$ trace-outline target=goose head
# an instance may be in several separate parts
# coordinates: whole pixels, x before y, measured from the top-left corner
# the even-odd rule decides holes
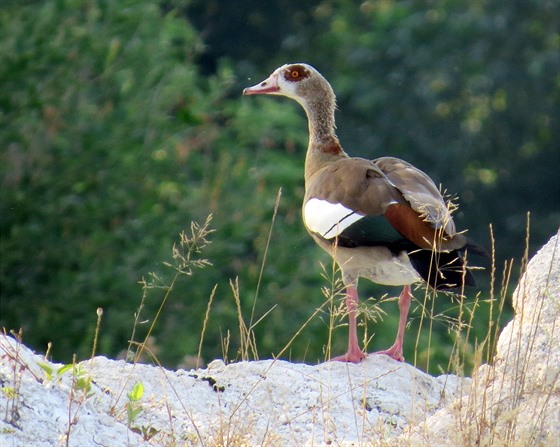
[[[304,63],[285,64],[278,68],[266,79],[258,84],[247,88],[242,93],[246,95],[256,95],[261,94],[285,96],[298,102],[304,109],[308,117],[309,133],[309,151],[314,152],[322,152],[346,156],[341,147],[335,132],[335,119],[336,99],[332,88],[326,79],[313,67]]]
[[[316,69],[309,65],[304,63],[294,63],[292,64],[286,64],[278,68],[265,80],[251,87],[244,89],[243,94],[248,95],[254,95],[261,94],[285,96],[295,100],[299,103],[307,110],[315,104],[320,103],[335,110],[335,95],[329,83]]]

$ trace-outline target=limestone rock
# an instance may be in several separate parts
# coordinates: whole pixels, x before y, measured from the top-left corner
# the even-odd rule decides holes
[[[449,375],[434,378],[405,363],[399,363],[385,356],[370,356],[359,365],[332,362],[314,366],[277,360],[225,364],[217,359],[205,369],[169,371],[163,368],[97,357],[72,367],[50,363],[10,337],[0,334],[0,445],[43,447],[61,445],[80,446],[229,446],[364,446],[553,446],[560,436],[560,244],[557,234],[531,261],[514,294],[515,317],[501,333],[494,364],[480,366],[471,380]]]
[[[556,446],[560,437],[560,241],[557,233],[530,261],[513,295],[514,319],[505,327],[500,336],[493,365],[483,365],[474,373],[471,393],[429,418],[425,423],[415,427],[400,438],[401,445],[482,446]]]
[[[91,389],[76,389],[76,374],[70,370],[58,375],[61,365],[50,364],[11,338],[4,336],[0,338],[0,352],[4,353],[0,367],[0,375],[5,387],[17,387],[18,401],[0,395],[0,409],[14,404],[15,411],[11,412],[9,423],[3,422],[0,427],[6,445],[31,445],[40,447],[58,445],[69,432],[71,446],[109,445],[113,447],[135,445],[172,445],[179,440],[190,446],[228,445],[289,446],[353,445],[357,442],[394,437],[412,423],[417,423],[466,392],[470,381],[447,375],[434,378],[405,363],[397,362],[385,356],[371,356],[359,365],[332,362],[314,366],[271,360],[225,364],[217,359],[205,369],[169,371],[163,368],[140,364],[134,365],[101,357],[79,364],[79,378],[92,377]],[[142,383],[144,391],[140,399],[132,403],[129,394],[137,383]],[[129,420],[130,406],[140,409],[136,417]],[[49,378],[40,363],[53,371]]]

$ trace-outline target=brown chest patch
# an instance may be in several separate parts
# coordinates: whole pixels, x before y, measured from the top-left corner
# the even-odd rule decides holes
[[[337,155],[343,153],[343,151],[339,143],[332,143],[327,145],[326,145],[321,148],[321,151],[328,154]]]

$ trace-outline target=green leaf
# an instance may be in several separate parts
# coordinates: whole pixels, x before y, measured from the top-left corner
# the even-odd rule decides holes
[[[52,380],[53,368],[45,363],[39,362],[38,365],[45,373],[47,378],[49,381]]]
[[[85,392],[85,393],[89,393],[89,392],[91,388],[92,378],[90,377],[78,377],[77,382],[76,380],[75,386],[76,388]]]
[[[127,395],[130,401],[135,402],[141,399],[143,395],[144,391],[144,388],[142,382],[137,382],[139,383],[136,383],[131,392],[130,391]]]
[[[1,390],[2,394],[8,399],[14,399],[17,397],[17,393],[13,387],[2,387]]]
[[[142,407],[141,405],[135,406],[131,405],[127,405],[127,416],[129,424],[135,421],[138,416],[142,411]]]
[[[73,368],[74,365],[72,364],[67,364],[65,365],[64,365],[57,370],[57,376],[60,376],[66,372]]]

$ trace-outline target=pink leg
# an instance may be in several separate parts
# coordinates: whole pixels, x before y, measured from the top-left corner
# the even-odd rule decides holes
[[[399,298],[398,302],[400,314],[399,324],[396,338],[394,344],[388,349],[384,351],[379,351],[375,354],[384,354],[389,356],[398,361],[404,361],[403,348],[404,337],[408,314],[412,297],[410,285],[404,286]]]
[[[347,362],[358,363],[368,355],[360,350],[357,333],[357,309],[359,301],[357,287],[350,285],[347,287],[346,304],[348,312],[349,324],[349,329],[348,350],[346,354],[332,359],[330,360]]]

